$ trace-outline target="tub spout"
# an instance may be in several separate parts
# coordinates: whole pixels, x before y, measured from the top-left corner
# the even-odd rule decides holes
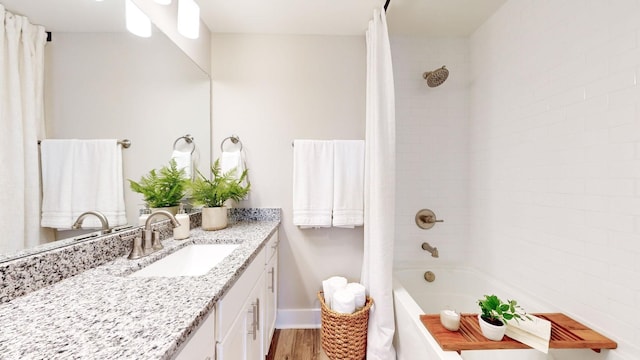
[[[439,257],[438,251],[437,247],[433,247],[429,244],[427,242],[423,242],[425,243],[422,243],[422,249],[426,251],[430,252],[432,257],[437,258]]]

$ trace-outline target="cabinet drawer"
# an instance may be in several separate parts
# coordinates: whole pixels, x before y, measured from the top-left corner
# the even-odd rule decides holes
[[[265,264],[269,262],[278,251],[279,241],[278,235],[278,231],[276,229],[276,231],[270,238],[267,242],[265,246],[266,250],[266,259]]]
[[[216,309],[217,320],[216,325],[216,340],[222,341],[227,333],[230,329],[234,321],[240,314],[244,314],[243,306],[250,292],[264,271],[265,248],[263,248],[239,278],[217,304]]]

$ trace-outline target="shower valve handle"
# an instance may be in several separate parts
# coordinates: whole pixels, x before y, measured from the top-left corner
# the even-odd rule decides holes
[[[435,214],[432,210],[428,209],[423,209],[418,211],[415,217],[415,221],[418,226],[422,229],[429,229],[433,227],[437,223],[441,223],[445,220],[438,220]]]
[[[439,220],[435,219],[435,217],[428,215],[424,215],[420,217],[420,220],[426,223],[431,223],[444,222],[444,220]]]

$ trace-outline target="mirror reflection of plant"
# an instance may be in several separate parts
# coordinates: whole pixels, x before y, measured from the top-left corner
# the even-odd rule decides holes
[[[479,299],[478,302],[482,313],[481,318],[494,325],[500,326],[507,323],[508,320],[516,319],[516,321],[521,320],[524,318],[531,319],[518,304],[516,300],[509,300],[505,303],[495,295],[485,295],[483,299]]]
[[[198,171],[198,176],[191,184],[191,196],[195,203],[207,207],[222,207],[226,201],[230,199],[239,201],[246,197],[250,190],[250,183],[245,186],[240,185],[247,177],[248,173],[248,169],[244,170],[239,178],[236,179],[236,167],[222,174],[218,158],[211,167],[212,179],[210,180]]]
[[[189,181],[186,177],[184,169],[178,169],[176,161],[172,159],[169,163],[169,166],[164,166],[157,171],[153,168],[146,176],[142,176],[140,182],[129,180],[131,189],[135,192],[142,194],[145,201],[150,208],[157,208],[177,206],[180,204],[180,200],[184,197],[188,188]]]

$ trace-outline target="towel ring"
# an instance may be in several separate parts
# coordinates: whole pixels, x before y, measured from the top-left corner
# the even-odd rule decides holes
[[[243,147],[243,145],[238,136],[236,135],[232,135],[222,140],[220,148],[224,153],[224,143],[228,140],[229,140],[234,144],[240,144],[240,151],[242,151]]]
[[[184,140],[187,144],[191,144],[192,145],[191,154],[193,154],[195,150],[196,147],[194,142],[194,138],[192,135],[188,134],[185,135],[180,137],[175,140],[173,145],[173,149],[177,151],[176,146],[180,140]]]

